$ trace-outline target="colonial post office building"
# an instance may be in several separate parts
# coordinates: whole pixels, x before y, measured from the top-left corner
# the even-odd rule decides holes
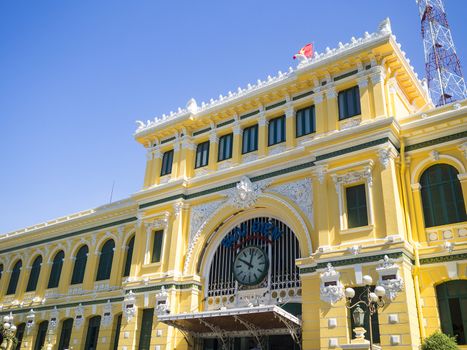
[[[352,345],[354,322],[343,290],[351,286],[359,295],[369,274],[373,285],[385,287],[384,305],[371,319],[372,341],[385,349],[418,349],[422,339],[437,330],[457,336],[459,344],[467,344],[467,219],[466,215],[467,179],[467,101],[458,101],[436,108],[391,31],[389,20],[384,20],[376,31],[300,61],[295,67],[202,104],[191,99],[186,107],[151,121],[141,122],[133,137],[147,150],[147,162],[143,188],[127,199],[1,235],[0,240],[0,314],[12,314],[20,349],[130,350],[143,349],[345,349]]]

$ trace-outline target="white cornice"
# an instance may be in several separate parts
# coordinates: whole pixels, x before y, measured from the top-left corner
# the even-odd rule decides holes
[[[207,103],[203,101],[199,107],[192,98],[188,103],[186,109],[178,108],[178,112],[170,112],[168,115],[164,114],[146,122],[137,121],[138,127],[134,134],[135,137],[142,137],[151,133],[157,129],[161,129],[178,122],[192,118],[197,118],[227,107],[232,104],[237,103],[242,99],[254,97],[256,95],[293,81],[297,78],[297,74],[301,74],[325,65],[373,45],[376,43],[392,39],[398,51],[400,45],[395,41],[395,37],[392,33],[389,18],[380,23],[377,31],[371,34],[366,32],[363,37],[357,38],[352,37],[350,42],[345,44],[339,43],[337,48],[332,49],[328,48],[322,53],[315,52],[312,58],[303,60],[298,64],[296,68],[289,67],[288,73],[280,71],[274,76],[269,76],[264,80],[259,80],[254,84],[248,84],[246,88],[238,88],[236,92],[229,92],[226,96],[220,95],[218,99],[212,99]],[[408,63],[408,58],[404,64],[408,70],[416,77],[412,67]],[[400,51],[401,56],[405,58],[405,53]]]

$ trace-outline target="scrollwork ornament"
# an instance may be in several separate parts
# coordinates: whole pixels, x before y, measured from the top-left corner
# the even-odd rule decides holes
[[[243,176],[240,182],[237,184],[235,189],[230,190],[227,192],[228,200],[228,204],[235,207],[239,209],[245,209],[253,206],[256,202],[258,198],[266,187],[270,184],[270,181],[261,181],[257,183],[252,183],[250,179],[246,176]]]
[[[386,254],[383,259],[379,261],[379,265],[376,269],[380,276],[379,283],[381,286],[385,288],[387,297],[393,302],[397,296],[397,294],[403,290],[403,281],[399,273],[399,266],[393,261],[395,259],[389,258]]]
[[[333,305],[344,297],[344,288],[342,284],[339,279],[341,274],[335,270],[331,263],[328,263],[325,272],[319,275],[321,280],[320,293],[321,300],[322,300]]]

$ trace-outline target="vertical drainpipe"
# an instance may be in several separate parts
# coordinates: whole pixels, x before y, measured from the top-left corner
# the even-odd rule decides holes
[[[420,296],[420,285],[419,281],[420,263],[418,246],[418,242],[413,241],[412,229],[409,213],[407,190],[405,179],[406,166],[405,161],[405,143],[403,138],[401,138],[401,146],[400,150],[401,162],[401,173],[402,185],[403,201],[407,234],[408,239],[414,250],[415,266],[412,273],[414,284],[417,311],[420,335],[422,340],[426,337],[425,330],[423,323],[423,317],[422,308],[420,304],[421,297]],[[412,228],[414,229],[417,230],[416,225]],[[417,231],[417,237],[419,236]]]

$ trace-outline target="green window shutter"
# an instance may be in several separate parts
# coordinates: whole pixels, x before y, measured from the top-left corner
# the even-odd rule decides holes
[[[443,333],[455,336],[459,345],[467,345],[467,280],[456,280],[443,283],[437,286],[436,290],[441,328]]]
[[[432,166],[425,170],[420,179],[422,203],[423,207],[425,226],[430,227],[466,221],[467,219],[461,185],[457,177],[458,173],[455,168],[447,164],[438,164]]]
[[[218,161],[221,161],[232,158],[232,152],[233,134],[231,133],[220,137],[219,141],[218,150]]]
[[[164,152],[162,160],[161,172],[160,176],[171,174],[172,170],[173,159],[173,155],[174,151],[173,150],[169,150],[171,151]]]
[[[20,260],[18,261],[17,261],[13,268],[10,278],[9,284],[7,290],[7,295],[11,295],[16,293],[16,291],[19,279],[22,266],[22,261]]]
[[[24,323],[22,323],[17,326],[16,336],[17,340],[17,344],[15,350],[20,350],[21,348],[21,346],[24,335],[26,324]]]
[[[87,256],[89,251],[88,247],[84,244],[78,251],[75,258],[74,266],[72,275],[71,284],[79,284],[83,282],[87,261]]]
[[[116,319],[115,331],[113,339],[113,345],[112,349],[114,350],[118,350],[119,337],[120,335],[122,319],[122,314],[119,314]]]
[[[47,288],[54,288],[58,287],[61,274],[62,266],[63,268],[64,253],[63,251],[59,251],[55,256],[53,260],[52,267]]]
[[[70,319],[67,319],[62,322],[62,326],[58,348],[57,350],[61,350],[68,349],[70,344],[71,335],[73,327],[73,318],[68,318]]]
[[[131,267],[133,252],[134,248],[134,244],[135,236],[134,236],[129,240],[128,247],[126,254],[126,258],[124,268],[123,278],[129,276]]]
[[[155,231],[153,237],[153,247],[151,261],[153,263],[160,262],[162,253],[163,232],[163,230],[158,230],[160,231]]]
[[[115,245],[114,240],[110,239],[102,246],[99,262],[97,274],[96,281],[109,279],[111,274],[112,265]]]
[[[285,141],[285,116],[283,116],[276,118],[272,119],[269,121],[268,130],[268,146],[274,145]]]
[[[89,319],[88,328],[87,332],[85,345],[84,350],[96,350],[99,334],[101,320],[101,316],[95,316]]]
[[[37,290],[36,289],[40,273],[42,261],[42,256],[38,256],[34,261],[31,269],[26,290],[26,292],[33,291]]]
[[[368,225],[368,218],[366,198],[365,185],[361,184],[356,186],[347,187],[346,190],[347,217],[348,224],[348,228],[360,227]]]
[[[48,321],[44,321],[39,324],[39,325],[35,342],[34,350],[41,350],[45,342],[46,337],[47,333],[48,325]]]
[[[138,350],[150,350],[150,343],[151,339],[152,329],[154,314],[154,308],[149,308],[151,309],[144,309],[141,324],[141,330],[139,342]]]
[[[338,94],[339,119],[340,120],[346,119],[361,114],[360,96],[359,91],[359,86],[354,86],[354,87],[341,91]]]
[[[196,156],[195,164],[195,168],[199,168],[208,165],[209,157],[209,141],[207,141],[197,145]]]
[[[376,311],[372,316],[371,322],[372,328],[371,327],[372,332],[373,342],[376,344],[380,344],[380,338],[379,321],[378,312]],[[352,287],[355,291],[355,295],[351,301],[351,305],[353,305],[360,300],[367,301],[367,296],[364,292],[366,287]],[[366,330],[369,330],[370,318],[369,311],[366,305],[362,304],[359,304],[365,313],[364,322],[364,326],[363,326]],[[356,307],[355,306],[349,310],[350,326],[351,339],[355,339],[355,334],[353,330],[355,326],[352,315],[352,313]],[[368,331],[365,334],[365,339],[370,340],[370,332]],[[371,286],[370,289],[373,293],[375,286]]]

